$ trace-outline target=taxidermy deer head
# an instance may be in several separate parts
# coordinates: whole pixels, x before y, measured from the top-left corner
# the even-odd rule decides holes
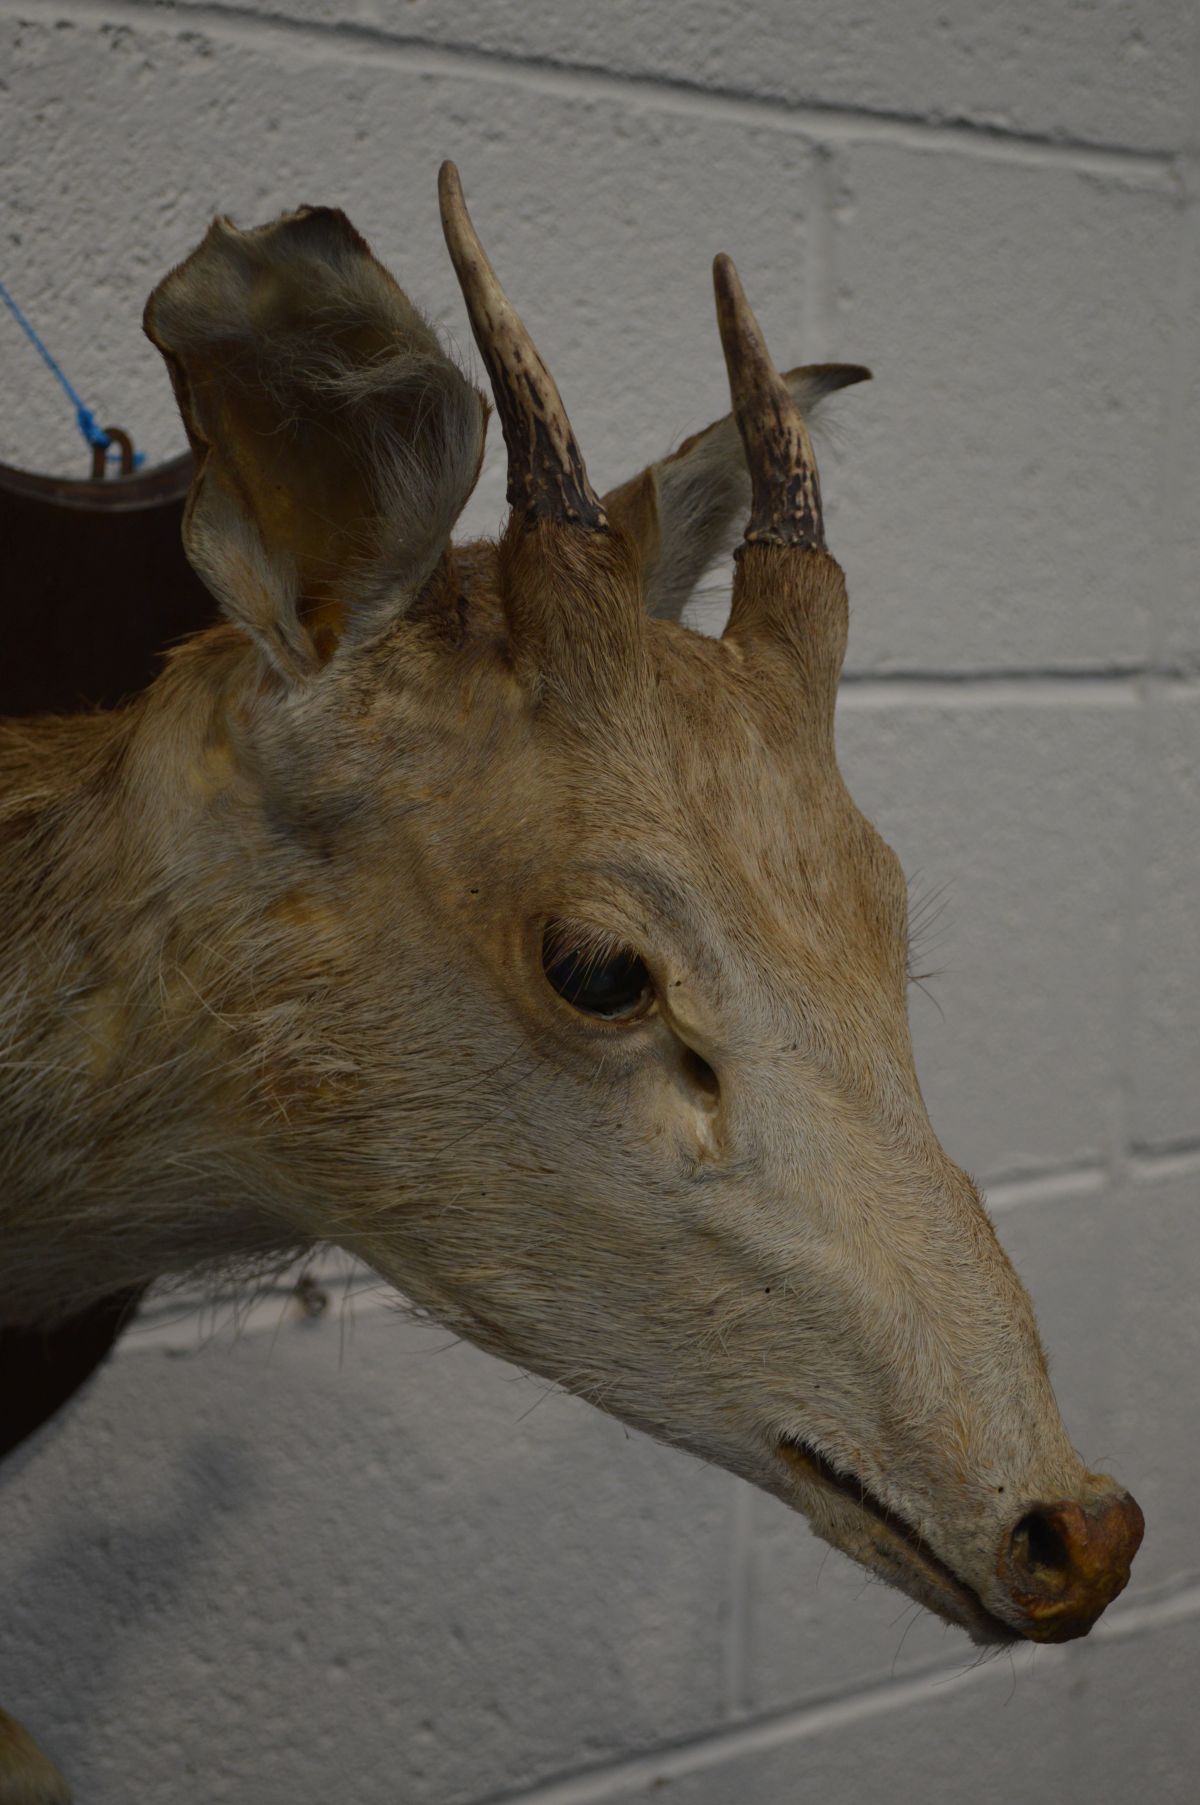
[[[716,302],[734,412],[603,498],[594,492],[557,388],[489,264],[450,164],[440,178],[443,225],[508,446],[510,515],[498,543],[452,544],[451,533],[479,472],[488,406],[340,212],[308,208],[246,233],[222,219],[151,297],[146,328],[167,359],[197,461],[185,544],[227,621],[179,649],[147,695],[108,718],[10,729],[8,935],[25,953],[14,1035],[41,1063],[5,1097],[18,1165],[9,1314],[32,1314],[201,1261],[339,1242],[464,1336],[789,1501],[825,1538],[981,1641],[1082,1636],[1125,1582],[1142,1530],[1137,1504],[1073,1452],[1053,1398],[1029,1300],[999,1246],[975,1186],[938,1145],[917,1087],[906,1010],[906,885],[897,859],[848,796],[835,761],[834,706],[848,625],[843,573],[827,549],[807,416],[823,395],[868,373],[836,364],[777,374],[729,259],[716,259]],[[747,513],[726,633],[710,640],[679,624],[681,606]]]

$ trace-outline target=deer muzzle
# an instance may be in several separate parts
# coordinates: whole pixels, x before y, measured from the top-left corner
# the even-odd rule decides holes
[[[983,1643],[1006,1643],[1020,1638],[1037,1642],[1063,1642],[1084,1636],[1128,1582],[1145,1523],[1137,1501],[1110,1481],[1088,1473],[1083,1482],[1084,1497],[1023,1506],[1017,1522],[1007,1521],[1000,1532],[993,1578],[959,1566],[951,1549],[939,1554],[924,1534],[896,1510],[882,1503],[863,1479],[837,1468],[807,1443],[786,1437],[778,1450],[790,1472],[835,1511],[832,1518],[826,1515],[822,1533],[857,1559]]]

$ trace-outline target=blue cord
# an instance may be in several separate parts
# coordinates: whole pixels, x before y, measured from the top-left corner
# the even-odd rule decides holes
[[[107,450],[111,443],[109,436],[98,423],[94,413],[86,405],[2,281],[0,281],[0,297],[47,366],[65,391],[75,410],[77,423],[84,438],[90,446]],[[142,453],[134,453],[134,465],[137,469],[144,462]]]

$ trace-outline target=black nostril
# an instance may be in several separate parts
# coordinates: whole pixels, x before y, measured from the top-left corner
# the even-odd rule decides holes
[[[1093,1496],[1085,1500],[1068,1498],[1034,1505],[1018,1522],[1002,1544],[1004,1553],[997,1571],[1012,1604],[1023,1614],[1025,1635],[1037,1642],[1063,1642],[1087,1634],[1101,1613],[1128,1583],[1131,1563],[1141,1541],[1144,1524],[1141,1511],[1130,1495],[1093,1485]]]
[[[1013,1531],[1011,1542],[1012,1555],[1015,1562],[1032,1575],[1067,1577],[1071,1571],[1072,1563],[1068,1541],[1048,1516],[1035,1510],[1023,1517]]]

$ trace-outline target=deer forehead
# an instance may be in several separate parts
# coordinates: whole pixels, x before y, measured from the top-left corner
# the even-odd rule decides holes
[[[473,918],[575,915],[669,962],[684,975],[728,989],[738,973],[770,975],[776,988],[882,985],[892,991],[903,960],[907,894],[899,862],[851,801],[834,760],[782,719],[779,699],[725,642],[710,640],[671,623],[656,623],[634,671],[600,682],[586,711],[547,692],[534,695],[513,677],[500,610],[481,550],[440,599],[347,672],[341,705],[361,759],[359,782],[382,793],[382,806],[346,814],[354,837],[364,819],[389,836],[395,829],[439,889],[451,933],[464,900]]]

